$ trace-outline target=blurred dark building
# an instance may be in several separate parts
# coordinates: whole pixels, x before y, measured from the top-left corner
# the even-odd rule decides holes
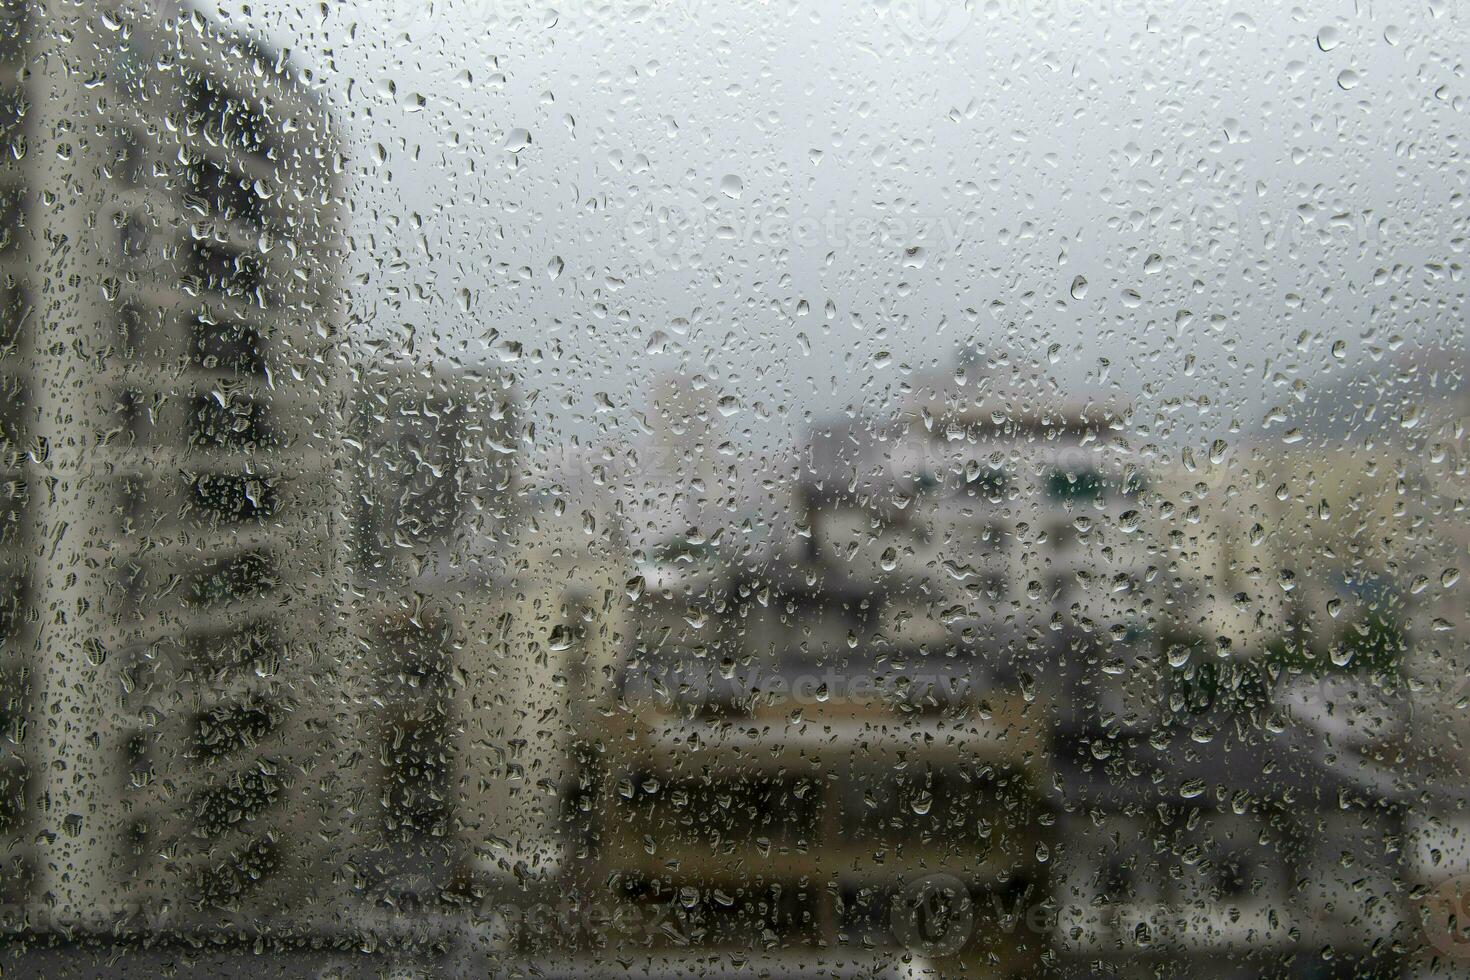
[[[467,770],[466,744],[484,709],[472,699],[482,681],[495,611],[509,587],[503,559],[517,524],[514,395],[493,370],[387,355],[355,366],[354,406],[347,438],[353,474],[351,566],[360,671],[356,671],[353,703],[362,705],[359,769],[362,785],[353,862],[358,883],[369,895],[396,905],[431,902],[472,860],[474,811],[465,809],[467,782],[484,776]]]

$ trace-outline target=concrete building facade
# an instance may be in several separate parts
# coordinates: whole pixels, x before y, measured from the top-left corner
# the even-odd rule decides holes
[[[346,638],[336,605],[343,585],[340,456],[339,158],[333,119],[284,58],[223,29],[187,5],[141,2],[106,11],[60,3],[6,5],[4,68],[10,139],[23,149],[6,155],[5,303],[15,312],[6,342],[10,539],[25,581],[10,634],[6,697],[27,720],[16,750],[28,773],[17,789],[32,872],[19,928],[145,929],[256,928],[331,884],[330,853],[339,839],[336,787],[344,722],[332,704]]]

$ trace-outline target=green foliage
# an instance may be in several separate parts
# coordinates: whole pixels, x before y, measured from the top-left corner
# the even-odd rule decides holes
[[[1267,647],[1265,660],[1274,672],[1301,673],[1316,676],[1359,674],[1395,678],[1399,675],[1402,659],[1407,649],[1403,628],[1391,614],[1381,607],[1370,611],[1348,627],[1325,647],[1315,647],[1305,641],[1277,640]]]

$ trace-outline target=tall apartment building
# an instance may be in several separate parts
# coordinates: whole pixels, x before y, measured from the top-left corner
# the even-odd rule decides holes
[[[0,734],[0,881],[0,904],[6,911],[0,926],[10,929],[24,926],[24,903],[34,882],[35,864],[30,820],[33,798],[34,758],[27,745],[28,718],[33,702],[32,657],[35,631],[32,599],[34,558],[28,537],[30,422],[28,415],[32,379],[25,355],[28,328],[32,331],[32,296],[35,285],[26,244],[24,170],[16,152],[26,146],[26,68],[29,32],[29,5],[15,0],[0,6],[0,182],[0,325],[0,590]]]
[[[187,5],[148,0],[106,8],[46,1],[5,5],[0,77],[6,104],[3,261],[7,570],[17,585],[6,608],[7,826],[29,849],[11,850],[34,871],[21,927],[188,929],[285,921],[296,928],[330,904],[333,851],[341,838],[338,776],[344,720],[336,705],[347,639],[337,605],[342,589],[341,409],[338,157],[332,118],[283,57],[224,30]]]

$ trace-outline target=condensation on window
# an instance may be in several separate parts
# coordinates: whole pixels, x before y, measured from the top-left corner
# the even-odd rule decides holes
[[[714,978],[1123,977],[1434,978],[1470,973],[1470,648],[1466,288],[1470,11],[1454,0],[1284,4],[1190,0],[369,0],[0,0],[0,962],[13,976]]]

